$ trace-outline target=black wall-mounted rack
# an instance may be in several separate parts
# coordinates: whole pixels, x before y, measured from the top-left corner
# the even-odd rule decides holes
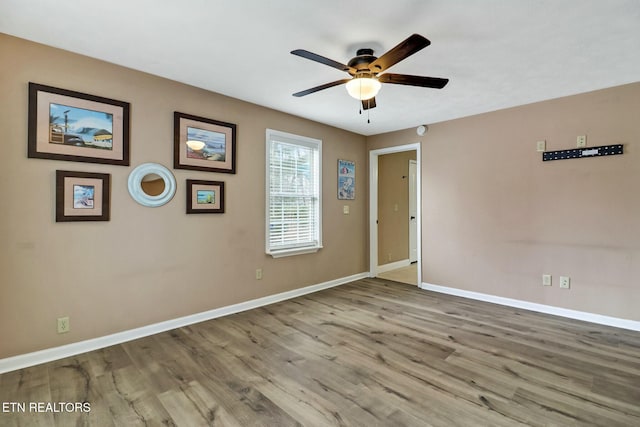
[[[542,156],[542,160],[545,161],[559,160],[576,158],[597,157],[602,156],[619,155],[623,154],[623,144],[617,144],[615,145],[610,145],[594,147],[589,147],[573,149],[554,151],[544,152]]]

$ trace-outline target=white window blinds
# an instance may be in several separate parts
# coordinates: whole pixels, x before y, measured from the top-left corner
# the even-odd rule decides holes
[[[321,180],[321,141],[267,129],[267,161],[266,165],[267,197],[266,252],[276,257],[317,251],[321,246],[321,200],[320,196]]]

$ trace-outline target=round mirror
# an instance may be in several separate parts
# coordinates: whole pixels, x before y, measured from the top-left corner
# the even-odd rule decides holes
[[[163,179],[158,175],[154,173],[151,173],[146,175],[142,178],[141,185],[142,190],[149,196],[159,196],[164,190],[166,186]]]
[[[176,189],[176,183],[175,178],[171,172],[165,167],[159,164],[153,163],[145,163],[136,167],[130,174],[128,180],[128,189],[131,196],[135,201],[144,206],[153,207],[159,207],[169,202],[174,196]]]

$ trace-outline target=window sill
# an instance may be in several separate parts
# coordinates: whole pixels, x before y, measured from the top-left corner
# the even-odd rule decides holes
[[[275,251],[267,251],[266,253],[274,258],[278,258],[290,256],[314,253],[318,252],[323,246],[315,246],[313,247],[298,248]]]

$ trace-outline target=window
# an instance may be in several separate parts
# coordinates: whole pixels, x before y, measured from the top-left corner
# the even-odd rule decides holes
[[[322,247],[321,232],[321,140],[309,138],[267,129],[266,138],[266,252],[274,257],[293,255],[318,251]]]

